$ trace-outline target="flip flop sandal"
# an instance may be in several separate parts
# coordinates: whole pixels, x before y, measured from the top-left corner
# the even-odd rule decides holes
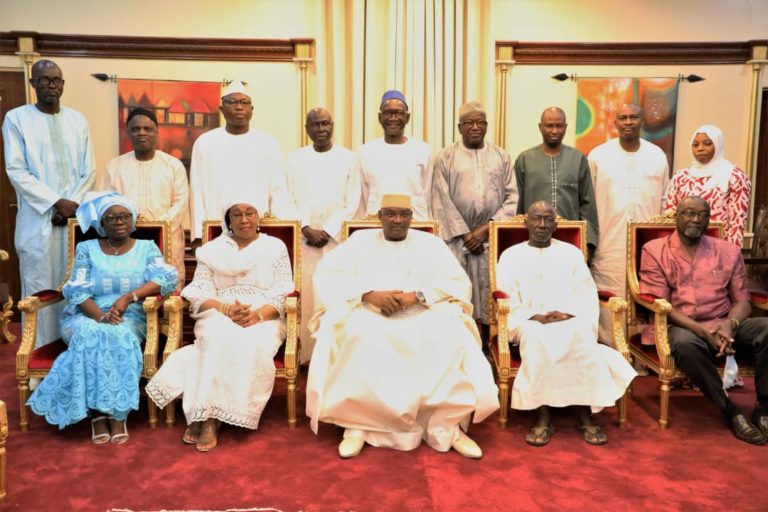
[[[113,444],[123,444],[128,441],[129,437],[127,426],[127,422],[125,420],[122,424],[122,431],[118,432],[119,433],[112,434],[110,441]],[[110,422],[115,421],[119,421],[114,418],[110,416]],[[110,429],[112,426],[110,424]]]
[[[212,431],[202,428],[196,444],[196,450],[200,452],[207,452],[211,451],[217,447],[220,427],[221,423],[217,421],[215,428]],[[212,444],[205,446],[201,446],[200,441],[204,436],[208,437],[212,434],[213,435]]]
[[[525,437],[525,441],[532,446],[544,446],[549,443],[550,440],[555,431],[554,426],[551,425],[547,426],[536,426],[532,428],[530,433]]]
[[[92,442],[97,445],[105,444],[110,441],[110,435],[109,431],[97,434],[95,427],[96,423],[100,421],[104,421],[108,420],[107,416],[99,416],[91,419],[92,437]]]
[[[593,425],[587,426],[579,424],[578,427],[583,433],[583,438],[588,444],[597,446],[606,444],[608,441],[607,435],[603,432],[601,427],[598,425]]]
[[[184,444],[192,445],[196,445],[198,439],[200,435],[202,426],[198,423],[194,423],[186,427],[183,436],[182,440]]]

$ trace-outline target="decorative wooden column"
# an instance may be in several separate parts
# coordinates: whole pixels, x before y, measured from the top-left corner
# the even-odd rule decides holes
[[[299,123],[301,146],[308,145],[308,137],[304,128],[305,120],[308,110],[308,69],[310,64],[314,61],[312,51],[313,40],[297,40],[295,43],[295,55],[293,62],[298,63],[300,72],[300,112],[301,118]]]
[[[514,52],[515,42],[498,42],[496,46],[496,58],[495,63],[499,71],[499,78],[497,83],[496,106],[496,144],[504,149],[506,142],[507,80],[507,73],[515,63],[514,56]]]
[[[757,151],[759,146],[759,130],[758,125],[760,121],[759,114],[761,107],[761,90],[760,77],[762,69],[768,62],[768,41],[763,41],[762,44],[757,44],[752,47],[752,58],[746,63],[751,65],[752,69],[752,81],[751,86],[747,143],[745,163],[745,171],[749,177],[754,186],[756,182]],[[750,199],[749,218],[747,227],[747,231],[752,233],[754,226],[755,202],[755,194],[753,190]]]

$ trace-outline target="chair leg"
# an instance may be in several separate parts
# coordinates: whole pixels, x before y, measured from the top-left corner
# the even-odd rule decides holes
[[[19,387],[20,407],[20,427],[21,431],[28,431],[29,427],[29,417],[30,411],[26,403],[29,397],[30,388],[29,387],[29,379],[22,380],[19,380],[18,389]]]
[[[158,421],[158,416],[157,407],[153,400],[147,395],[148,410],[149,422],[149,427],[152,429],[156,428]]]
[[[627,414],[628,400],[630,393],[629,388],[625,393],[619,400],[618,405],[618,418],[619,428],[626,428]]]
[[[171,402],[167,404],[165,408],[166,424],[166,428],[173,428],[175,424],[175,420],[176,400],[172,400]]]
[[[498,420],[500,428],[504,429],[507,426],[509,410],[509,378],[504,378],[500,377],[498,380],[499,396],[499,402],[500,406]]]
[[[287,397],[288,419],[289,428],[296,428],[297,422],[296,402],[297,398],[297,387],[296,383],[297,377],[287,377]]]
[[[666,429],[668,427],[669,419],[669,409],[670,381],[667,379],[661,379],[660,398],[660,413],[659,422],[662,429]]]

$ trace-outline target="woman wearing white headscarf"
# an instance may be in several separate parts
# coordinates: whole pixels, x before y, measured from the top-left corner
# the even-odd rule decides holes
[[[225,231],[219,236],[196,250],[197,268],[192,282],[182,290],[182,296],[189,301],[195,324],[195,343],[174,352],[148,384],[146,388],[148,394],[161,409],[183,393],[183,408],[188,425],[182,442],[195,445],[198,451],[206,452],[216,448],[220,422],[255,430],[258,426],[261,414],[272,392],[276,370],[273,359],[285,336],[284,308],[286,295],[293,290],[292,270],[286,247],[281,240],[259,232],[259,216],[253,201],[237,200],[225,203],[223,214]]]
[[[92,424],[92,441],[96,444],[112,443],[119,444],[128,441],[126,420],[130,411],[139,409],[139,383],[143,362],[140,344],[146,333],[146,317],[140,301],[148,296],[171,293],[177,284],[177,269],[166,263],[159,249],[152,241],[134,239],[130,235],[135,229],[136,210],[126,197],[113,192],[88,193],[75,214],[83,232],[92,227],[100,237],[79,243],[76,247],[74,264],[68,281],[61,290],[68,303],[60,320],[62,339],[69,346],[55,361],[50,372],[38,386],[28,402],[34,412],[45,417],[48,422],[63,428],[90,415]]]
[[[751,190],[751,184],[746,173],[724,158],[724,141],[722,131],[714,125],[703,125],[694,132],[691,141],[691,153],[694,158],[689,168],[677,171],[672,179],[666,195],[665,209],[673,211],[683,199],[692,195],[700,196],[709,203],[711,210],[711,220],[724,222],[725,239],[741,247],[748,216]]]

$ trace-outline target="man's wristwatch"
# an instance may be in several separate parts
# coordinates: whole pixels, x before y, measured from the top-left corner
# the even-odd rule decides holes
[[[426,299],[424,295],[421,291],[416,291],[415,294],[416,298],[418,303],[422,305],[426,305]]]

